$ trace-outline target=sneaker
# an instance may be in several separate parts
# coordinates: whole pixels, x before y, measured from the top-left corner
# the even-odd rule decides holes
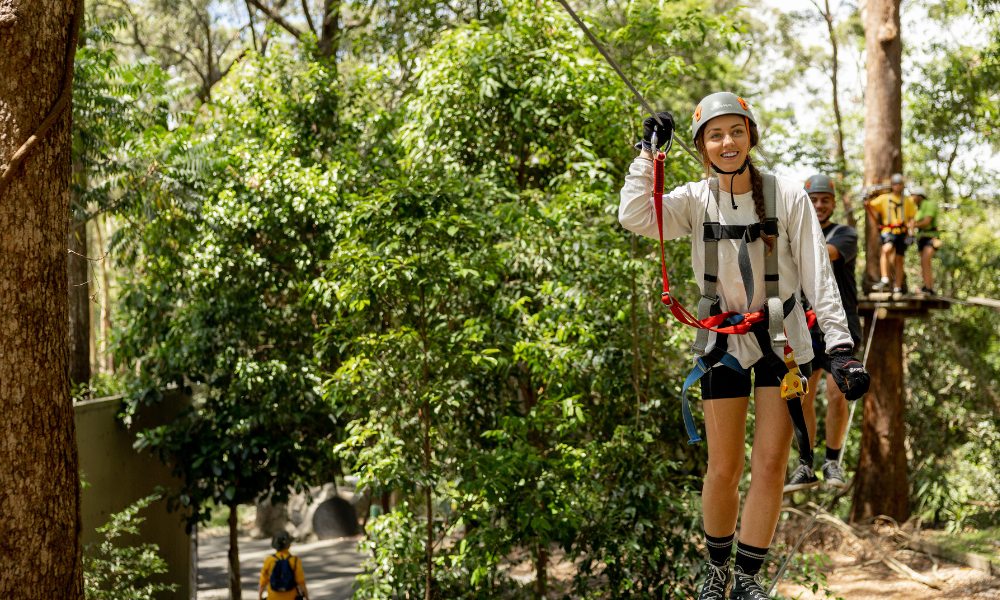
[[[770,596],[763,588],[760,582],[758,574],[749,574],[745,573],[737,566],[734,572],[734,580],[730,600],[769,600]]]
[[[886,279],[885,281],[880,281],[876,282],[872,285],[871,292],[886,292],[889,288],[889,283]]]
[[[826,486],[838,488],[842,488],[846,486],[846,482],[844,472],[842,466],[838,461],[829,460],[824,462],[822,468],[822,472],[824,476],[824,482]]]
[[[929,287],[925,286],[921,287],[921,293],[928,296],[935,296],[936,294],[935,290],[933,288],[929,288]]]
[[[892,291],[893,294],[906,295],[907,291],[905,287],[894,287]]]
[[[706,576],[699,596],[699,600],[725,600],[727,588],[730,580],[730,571],[727,563],[724,567],[720,567],[709,561],[706,564]]]
[[[788,482],[784,487],[783,492],[788,493],[817,486],[819,482],[811,466],[804,464],[800,464],[793,473]]]

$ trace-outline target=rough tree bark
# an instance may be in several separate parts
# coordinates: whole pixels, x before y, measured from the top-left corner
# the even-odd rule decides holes
[[[80,536],[78,463],[67,367],[67,244],[71,147],[69,106],[76,32],[83,3],[72,0],[0,0],[0,139],[0,307],[0,406],[5,422],[0,445],[0,521],[3,525],[0,556],[24,558],[6,561],[0,572],[0,598],[26,597],[77,600],[83,599]]]
[[[863,400],[862,437],[859,463],[855,479],[855,488],[851,514],[851,522],[866,522],[880,515],[887,515],[902,523],[909,517],[907,468],[905,445],[905,427],[902,421],[903,401],[903,356],[902,347],[904,324],[903,319],[883,318],[876,321],[875,341],[868,364],[873,377],[870,390]]]
[[[905,436],[902,344],[904,320],[896,318],[884,318],[876,323],[877,343],[868,364],[872,379],[871,391],[865,399],[860,460],[851,516],[852,521],[861,521],[884,514],[903,522],[909,516],[907,463],[903,441]],[[902,172],[901,132],[902,128],[901,97],[901,73],[900,0],[869,0],[865,16],[867,67],[864,178],[865,186],[886,182],[893,172]],[[878,278],[879,232],[869,214],[866,218],[866,288]]]
[[[870,0],[867,4],[864,19],[866,37],[866,68],[864,166],[864,186],[887,183],[893,172],[902,172],[902,155],[901,68],[902,46],[900,34],[900,0]],[[879,233],[872,218],[866,217],[866,270],[863,283],[868,290],[871,283],[879,280]]]

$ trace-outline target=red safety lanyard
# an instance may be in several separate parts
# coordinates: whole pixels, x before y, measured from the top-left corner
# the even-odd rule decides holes
[[[750,331],[752,325],[767,318],[763,310],[750,313],[740,313],[736,311],[730,311],[699,320],[675,298],[671,295],[666,262],[665,245],[663,233],[663,197],[665,152],[658,152],[654,159],[654,175],[653,198],[657,222],[660,246],[663,291],[661,295],[661,300],[671,311],[677,320],[686,325],[701,329],[705,329],[724,334],[744,334]],[[720,327],[730,317],[738,317],[737,322],[731,325]]]

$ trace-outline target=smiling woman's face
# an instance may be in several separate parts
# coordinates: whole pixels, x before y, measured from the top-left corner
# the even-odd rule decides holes
[[[734,171],[740,168],[746,160],[750,147],[750,135],[744,118],[737,115],[722,115],[711,119],[703,128],[703,138],[705,151],[710,161],[723,171]]]

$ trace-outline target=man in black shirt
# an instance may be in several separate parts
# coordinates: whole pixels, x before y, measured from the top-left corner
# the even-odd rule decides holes
[[[820,223],[848,322],[848,326],[855,348],[859,348],[861,337],[861,325],[857,310],[857,291],[855,277],[855,266],[858,250],[858,236],[855,229],[847,225],[832,223],[831,218],[836,207],[834,182],[824,174],[815,174],[806,181],[805,188],[809,195]],[[848,403],[830,375],[830,357],[826,355],[821,331],[815,324],[811,331],[815,356],[812,363],[813,371],[809,381],[808,391],[801,404],[811,440],[815,445],[817,424],[815,406],[815,397],[823,372],[827,372],[827,387],[826,449],[822,470],[825,482],[833,487],[842,487],[846,484],[840,458],[848,426]],[[813,456],[800,457],[800,465],[794,472],[784,489],[785,493],[818,485],[818,480],[813,469]]]

